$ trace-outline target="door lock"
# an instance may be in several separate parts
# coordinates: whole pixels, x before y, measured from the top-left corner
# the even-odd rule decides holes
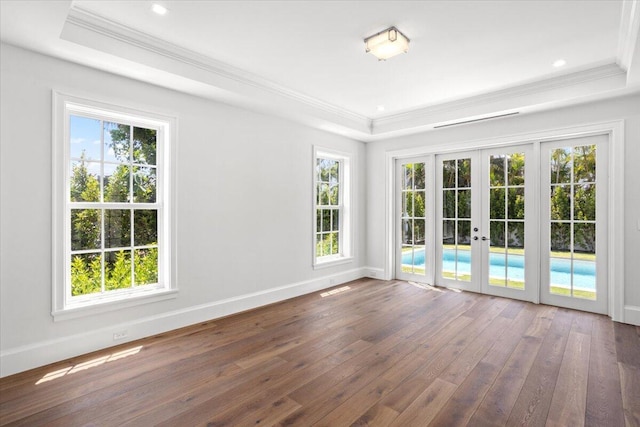
[[[483,235],[481,239],[484,241],[490,240],[486,237],[484,236]]]

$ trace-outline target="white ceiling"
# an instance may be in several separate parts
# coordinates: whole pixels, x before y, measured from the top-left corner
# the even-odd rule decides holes
[[[638,42],[640,6],[637,0],[575,1],[217,1],[157,1],[170,10],[164,17],[153,14],[150,1],[1,1],[0,37],[6,42],[79,63],[194,94],[281,115],[315,126],[367,141],[422,130],[448,123],[516,112],[522,113],[640,90]],[[363,39],[393,24],[411,39],[409,52],[381,63],[364,51]],[[568,65],[556,69],[551,64],[558,59],[564,59]]]

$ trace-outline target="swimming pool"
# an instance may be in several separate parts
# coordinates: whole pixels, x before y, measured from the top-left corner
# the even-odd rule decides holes
[[[506,263],[504,254],[490,253],[490,264],[489,273],[490,277],[502,279],[506,277],[510,280],[519,281],[524,281],[524,256],[510,254]],[[573,285],[574,289],[595,290],[596,278],[595,261],[573,260]],[[551,271],[551,285],[569,288],[571,283],[571,260],[551,257],[550,267]],[[425,268],[425,250],[415,250],[412,264],[411,252],[404,253],[402,257],[402,264],[419,268]],[[470,251],[457,250],[457,274],[471,274],[470,261],[471,256]],[[445,249],[443,253],[443,271],[456,272],[456,251],[452,249]]]

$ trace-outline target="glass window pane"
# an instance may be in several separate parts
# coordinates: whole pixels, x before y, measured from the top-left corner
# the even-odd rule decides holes
[[[413,217],[414,215],[414,206],[415,192],[411,191],[408,191],[404,193],[404,203],[406,211],[407,216],[409,217]]]
[[[471,190],[458,190],[457,195],[458,193],[458,218],[471,218]]]
[[[443,188],[456,188],[456,160],[448,160],[443,162]]]
[[[506,282],[507,275],[506,258],[506,254],[503,249],[501,252],[490,252],[489,257],[489,284],[495,286],[500,286],[505,287],[507,283]]]
[[[128,125],[109,122],[104,122],[104,159],[106,162],[125,163],[129,163],[131,159],[130,156],[130,141],[131,127]]]
[[[407,164],[403,166],[404,171],[403,182],[403,189],[413,190],[413,181],[414,171],[413,164]]]
[[[568,254],[570,257],[571,243],[571,223],[550,223],[550,248],[552,252],[558,252],[561,254],[552,254],[552,256],[564,256]]]
[[[495,249],[501,248],[504,252],[505,244],[505,228],[506,224],[502,221],[490,221],[490,248]]]
[[[339,229],[339,210],[334,210],[336,209],[332,210],[332,231],[338,231]]]
[[[597,295],[596,284],[596,262],[595,257],[591,258],[584,258],[580,257],[573,260],[573,297],[595,300]]]
[[[508,288],[525,289],[525,267],[524,260],[525,258],[524,251],[520,249],[515,249],[509,248],[506,259],[507,261],[507,280],[506,284]]]
[[[442,232],[443,239],[443,245],[455,245],[455,232],[456,234],[455,226],[456,220],[443,220],[443,234]]]
[[[505,219],[505,188],[494,188],[489,190],[490,204],[490,219]]]
[[[79,159],[101,161],[101,121],[89,118],[70,115],[70,125],[69,129],[70,135],[69,146],[71,158]]]
[[[405,245],[411,245],[413,240],[413,220],[409,219],[403,219],[402,222],[402,234],[403,238],[402,243]]]
[[[316,209],[316,232],[321,232],[322,230],[322,209]]]
[[[508,219],[524,219],[525,211],[525,207],[524,188],[520,187],[521,188],[509,188],[508,195]]]
[[[321,231],[326,232],[331,230],[331,210],[327,209],[323,210],[322,211],[322,227]]]
[[[574,220],[592,221],[596,220],[596,189],[595,184],[577,184],[573,187],[575,192],[574,199]]]
[[[572,262],[571,257],[552,257],[550,259],[550,293],[560,295],[571,296],[572,276]]]
[[[335,160],[331,160],[330,179],[330,185],[337,185],[339,181],[340,167],[340,162]]]
[[[104,211],[105,231],[105,248],[115,248],[129,246],[131,245],[131,210],[119,210],[107,209]]]
[[[414,166],[414,177],[415,189],[425,189],[426,182],[425,173],[425,163],[415,163]]]
[[[158,282],[158,248],[150,248],[148,249],[138,249],[134,251],[134,271],[135,285],[139,285],[154,284]]]
[[[571,154],[571,148],[560,148],[551,151],[550,156],[550,179],[552,184],[559,183],[571,183],[571,171],[572,167]]]
[[[141,164],[156,165],[156,130],[143,128],[133,127],[133,162]]]
[[[130,288],[132,286],[131,279],[132,274],[131,263],[131,250],[122,250],[120,251],[115,251],[105,252],[105,290],[109,291],[110,290]]]
[[[156,199],[156,169],[148,167],[136,167],[138,166],[132,168],[134,173],[133,180],[133,186],[134,202],[139,203],[155,203]]]
[[[418,245],[422,244],[422,246],[425,242],[425,220],[423,219],[415,219],[414,222],[414,239],[413,243],[414,245],[418,244]]]
[[[80,250],[101,249],[101,209],[72,209],[70,221],[71,237],[71,250]]]
[[[524,153],[512,153],[508,158],[508,185],[513,186],[520,185],[524,185],[525,173],[525,157]]]
[[[524,227],[524,222],[513,222],[509,221],[507,226],[508,232],[508,248],[524,249],[525,240]]]
[[[592,256],[595,256],[596,246],[596,223],[574,223],[574,252],[577,254],[583,254],[587,258],[591,259]]]
[[[334,232],[332,233],[331,234],[331,253],[332,255],[339,254],[340,250],[339,245],[339,234],[338,232]]]
[[[551,216],[551,220],[571,220],[571,185],[551,185],[551,198],[550,202]]]
[[[319,204],[325,206],[329,205],[329,184],[325,183],[320,183],[319,186],[320,195],[319,198]]]
[[[458,159],[458,180],[457,187],[460,188],[467,187],[471,187],[471,159]]]
[[[88,253],[86,254],[72,254],[70,263],[71,291],[72,296],[85,295],[87,294],[98,293],[102,292],[102,258],[100,253]]]
[[[596,182],[596,145],[590,145],[588,146],[580,146],[574,147],[574,182]]]
[[[489,186],[505,186],[505,172],[504,167],[505,159],[504,155],[493,155],[489,157],[490,161],[490,181]]]
[[[130,201],[130,166],[126,165],[104,164],[104,171],[105,175],[104,180],[104,202],[116,202],[125,203]]]
[[[456,199],[455,201],[456,194],[456,190],[443,190],[443,218],[456,218]]]
[[[426,195],[424,191],[416,191],[414,198],[414,210],[413,215],[414,217],[423,218],[425,217],[425,201]]]
[[[334,184],[329,187],[329,204],[333,206],[338,206],[339,204],[339,186],[338,184]]]
[[[71,161],[70,189],[70,202],[100,202],[100,163],[96,162],[76,161]]]
[[[157,210],[134,210],[134,246],[155,245],[158,243],[157,219]]]
[[[316,257],[319,257],[324,255],[323,252],[323,240],[321,232],[316,235]]]
[[[457,235],[458,237],[457,241],[458,245],[470,245],[471,241],[471,221],[461,220],[458,223],[458,231]]]

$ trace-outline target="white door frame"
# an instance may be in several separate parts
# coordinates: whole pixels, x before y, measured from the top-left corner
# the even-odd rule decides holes
[[[583,125],[484,139],[462,141],[454,143],[440,143],[429,145],[423,145],[407,149],[385,151],[385,246],[383,279],[390,280],[395,277],[395,230],[396,218],[394,198],[395,192],[395,160],[399,158],[411,157],[462,150],[518,144],[529,142],[554,140],[579,136],[605,133],[609,134],[609,167],[608,240],[608,272],[609,294],[608,315],[615,321],[624,322],[625,313],[624,306],[624,119],[606,122]]]

